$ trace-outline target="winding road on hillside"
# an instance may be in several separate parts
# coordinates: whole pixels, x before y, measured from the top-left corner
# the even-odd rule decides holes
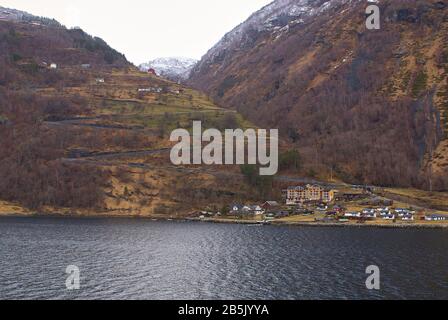
[[[132,169],[151,170],[156,168],[149,164],[137,162],[126,162],[125,159],[129,159],[148,156],[152,155],[169,153],[171,148],[158,148],[160,149],[142,150],[134,150],[118,152],[82,152],[78,154],[61,159],[65,163],[80,163],[88,165],[108,167],[115,166],[127,167]],[[107,115],[109,116],[87,117],[80,117],[58,121],[44,121],[45,125],[54,127],[75,126],[87,127],[99,130],[128,130],[138,132],[145,132],[149,133],[155,130],[137,126],[109,125],[104,124],[88,123],[84,121],[106,120],[114,118],[117,119],[127,119],[132,118],[132,115]],[[244,178],[243,174],[237,172],[223,171],[217,170],[209,167],[191,168],[169,165],[162,168],[188,174],[196,174],[203,173],[212,175],[218,178],[229,177],[241,179]],[[302,177],[283,175],[274,176],[274,180],[285,183],[306,184],[318,184],[337,189],[349,187],[357,188],[358,186],[342,183],[331,183],[314,179]],[[395,201],[402,200],[390,194],[384,195],[372,194],[372,196],[380,196],[385,199]],[[433,210],[414,202],[413,205],[419,210]],[[174,114],[187,114],[192,112],[178,112]],[[204,112],[216,112],[216,110],[207,110]]]
[[[122,161],[127,158],[132,158],[158,154],[169,153],[171,148],[160,148],[160,149],[117,152],[92,153],[83,155],[78,157],[68,158],[61,159],[65,163],[77,163],[95,166],[108,167],[116,166],[127,167],[131,169],[152,170],[156,167],[146,163],[132,162],[116,162],[113,160],[118,160]],[[189,174],[209,174],[219,178],[236,178],[243,179],[245,175],[235,172],[221,171],[207,167],[201,167],[189,168],[180,166],[168,165],[161,168]],[[301,184],[318,184],[337,189],[351,187],[355,188],[359,186],[342,183],[333,183],[302,177],[284,175],[274,176],[274,180],[281,182]],[[395,197],[391,194],[383,195],[372,193],[372,197],[379,197],[393,201],[401,201],[402,199]],[[412,203],[416,210],[431,211],[435,209],[429,207],[423,206],[417,203]]]

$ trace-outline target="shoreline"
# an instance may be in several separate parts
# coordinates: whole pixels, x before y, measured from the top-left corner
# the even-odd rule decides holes
[[[387,223],[378,223],[374,224],[364,223],[364,224],[349,222],[306,222],[284,221],[278,220],[263,222],[265,221],[249,220],[223,219],[204,218],[206,219],[197,218],[177,217],[143,216],[139,215],[99,214],[90,215],[76,214],[39,213],[18,214],[11,213],[9,214],[0,214],[0,222],[2,218],[29,218],[80,219],[131,219],[155,221],[192,222],[203,223],[226,224],[255,225],[263,226],[266,225],[270,226],[315,227],[340,228],[372,228],[395,229],[448,229],[448,223],[397,223],[393,224]]]
[[[226,224],[235,224],[258,225],[283,226],[313,227],[343,228],[377,228],[400,229],[448,229],[448,224],[430,224],[414,223],[392,224],[387,224],[383,223],[373,224],[344,223],[332,222],[302,222],[280,221],[271,221],[267,223],[264,223],[260,221],[242,220],[211,219],[203,219],[191,218],[186,221],[205,222],[209,223]]]

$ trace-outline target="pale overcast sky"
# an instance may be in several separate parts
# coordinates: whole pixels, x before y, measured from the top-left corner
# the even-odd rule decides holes
[[[254,12],[273,0],[140,0],[128,0],[124,1],[112,0],[0,0],[1,6],[22,10],[35,15],[54,18],[68,27],[78,26],[88,33],[102,38],[114,48],[123,53],[132,63],[139,64],[157,57],[178,56],[195,58],[199,59],[203,55],[225,34],[247,18]]]

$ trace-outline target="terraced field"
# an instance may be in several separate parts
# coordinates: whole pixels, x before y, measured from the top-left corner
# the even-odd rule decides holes
[[[251,199],[250,189],[246,184],[238,166],[212,167],[177,167],[172,165],[169,159],[169,151],[172,144],[169,140],[171,130],[179,128],[191,129],[193,120],[201,120],[204,128],[245,128],[254,126],[237,113],[223,109],[216,105],[206,96],[196,91],[162,79],[133,70],[122,72],[110,72],[90,70],[86,72],[90,80],[85,86],[70,87],[58,92],[49,87],[36,89],[41,95],[61,95],[67,98],[78,96],[83,97],[90,104],[77,115],[55,119],[46,119],[44,125],[56,135],[66,135],[70,137],[64,148],[66,156],[62,159],[63,163],[98,167],[111,173],[110,181],[105,190],[104,206],[94,214],[150,216],[168,214],[173,216],[180,215],[209,206],[220,209],[224,204],[241,199]],[[73,213],[73,208],[46,208],[51,212]],[[89,210],[75,210],[79,214],[92,215]],[[97,77],[105,80],[97,83]],[[99,139],[102,143],[93,142]]]

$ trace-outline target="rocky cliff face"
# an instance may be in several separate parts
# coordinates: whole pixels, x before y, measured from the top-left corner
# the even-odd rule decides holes
[[[379,1],[381,12],[381,30],[367,30],[365,25],[367,1],[349,0],[278,0],[262,9],[228,34],[206,54],[193,70],[189,81],[191,85],[208,93],[221,105],[238,110],[251,120],[265,127],[278,127],[282,135],[301,150],[311,174],[331,170],[346,180],[356,182],[444,189],[448,188],[448,147],[446,141],[448,129],[448,3],[444,1],[412,0]]]

